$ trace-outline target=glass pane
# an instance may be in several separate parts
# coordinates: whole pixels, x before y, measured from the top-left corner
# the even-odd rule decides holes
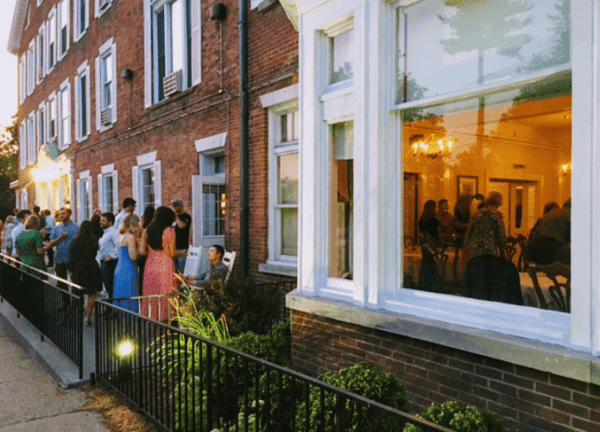
[[[299,184],[298,166],[299,160],[298,153],[293,153],[278,157],[278,204],[298,204],[298,182]]]
[[[146,168],[142,170],[142,189],[144,198],[143,202],[145,207],[150,206],[154,206],[155,201],[154,180],[154,168]]]
[[[348,279],[353,279],[353,156],[352,152],[353,144],[353,121],[336,124],[332,126],[331,158],[329,164],[329,252],[328,275],[332,277]]]
[[[281,255],[297,256],[298,230],[298,209],[289,209],[281,209]]]
[[[171,4],[171,21],[172,27],[171,26],[172,45],[172,71],[174,72],[179,70],[183,70],[183,56],[184,52],[183,31],[183,13],[182,4],[183,0],[177,0]]]
[[[544,78],[516,89],[502,90],[458,102],[444,103],[430,107],[403,110],[402,134],[404,185],[404,221],[405,245],[403,261],[405,287],[533,307],[543,306],[526,269],[534,263],[538,268],[557,262],[570,266],[570,218],[571,114],[570,73],[566,72]],[[560,305],[548,292],[554,282],[542,272],[537,276],[544,298],[550,309],[560,310]],[[405,240],[418,232],[417,245],[413,247]],[[559,203],[546,214],[544,208],[553,203]]]
[[[347,80],[353,78],[353,60],[354,56],[353,37],[353,29],[330,39],[331,49],[331,84]]]
[[[454,2],[456,6],[446,6],[446,2],[435,0],[425,0],[398,10],[397,18],[398,102],[417,100],[476,87],[484,84],[528,74],[568,64],[570,60],[570,0],[540,0],[526,2],[507,0]]]
[[[108,212],[114,212],[113,203],[114,199],[113,190],[113,179],[112,175],[104,175],[103,180],[104,205]]]
[[[224,229],[225,211],[222,207],[222,199],[225,193],[225,185],[205,185],[203,187],[202,204],[203,202],[203,236],[211,236],[224,235]]]
[[[60,17],[61,27],[65,29],[68,23],[68,4],[69,4],[68,0],[63,0],[60,4]]]
[[[156,39],[157,65],[158,79],[156,83],[158,92],[158,101],[164,99],[163,79],[166,73],[166,61],[165,57],[166,53],[165,40],[165,12],[164,9],[155,15],[156,29]]]

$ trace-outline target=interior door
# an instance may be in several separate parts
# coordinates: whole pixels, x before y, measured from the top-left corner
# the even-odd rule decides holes
[[[505,202],[499,209],[504,217],[507,236],[517,237],[520,234],[528,238],[529,233],[535,222],[535,200],[537,185],[535,182],[511,181],[490,181],[490,189],[501,193]]]
[[[218,244],[225,247],[225,217],[227,209],[222,205],[226,203],[226,196],[225,179],[224,175],[202,176],[192,176],[193,216],[192,214],[193,237],[193,245],[202,247],[202,257],[200,267],[200,274],[205,273],[209,268],[209,264],[206,258],[206,254],[211,245]]]

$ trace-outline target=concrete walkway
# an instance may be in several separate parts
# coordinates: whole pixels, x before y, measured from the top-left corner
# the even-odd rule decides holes
[[[86,403],[85,393],[79,388],[62,389],[22,348],[10,339],[5,331],[0,329],[0,432],[36,431],[45,432],[78,432],[82,431],[91,432],[110,431],[103,424],[102,416],[98,413],[87,411],[82,411]]]

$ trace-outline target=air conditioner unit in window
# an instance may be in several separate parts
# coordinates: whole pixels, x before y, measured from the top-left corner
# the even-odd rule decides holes
[[[178,93],[182,90],[182,71],[180,70],[164,77],[163,80],[163,85],[164,93],[165,97]]]
[[[110,0],[99,0],[99,9],[102,10],[110,5]]]
[[[101,124],[104,126],[110,125],[112,122],[111,108],[107,108],[101,111]]]

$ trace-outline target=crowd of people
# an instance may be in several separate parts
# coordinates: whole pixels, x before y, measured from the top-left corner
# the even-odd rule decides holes
[[[85,323],[91,326],[95,299],[105,289],[107,297],[117,299],[114,303],[137,313],[138,303],[130,297],[177,292],[179,278],[173,277],[178,273],[183,278],[190,237],[191,216],[185,212],[182,199],[174,199],[169,206],[146,207],[140,218],[135,213],[137,202],[132,198],[125,198],[121,210],[117,215],[96,209],[90,219],[77,224],[71,220],[71,209],[67,205],[52,215],[49,210],[40,211],[37,205],[31,211],[27,209],[15,209],[13,215],[7,217],[4,224],[0,223],[2,252],[22,262],[26,271],[47,271],[53,268],[62,289],[66,288],[64,281],[68,280],[82,287],[87,297],[85,308]],[[203,288],[226,278],[227,268],[223,264],[224,248],[214,244],[206,254],[211,268],[204,276],[188,275],[187,282]],[[73,306],[67,296],[63,296],[63,310],[70,310]],[[169,316],[163,309],[161,314],[154,313],[153,318]],[[167,302],[162,302],[162,309],[168,308]]]

